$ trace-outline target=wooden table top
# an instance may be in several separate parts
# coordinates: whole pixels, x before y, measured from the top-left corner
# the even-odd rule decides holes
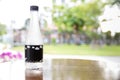
[[[113,68],[108,65],[109,64],[105,62],[101,62],[96,60],[91,60],[75,59],[54,59],[48,60],[46,59],[43,66],[43,73],[42,73],[39,75],[38,76],[39,79],[35,78],[31,79],[33,78],[27,79],[28,80],[120,80],[120,68],[118,64],[112,64],[114,65]],[[40,78],[41,75],[41,79]]]

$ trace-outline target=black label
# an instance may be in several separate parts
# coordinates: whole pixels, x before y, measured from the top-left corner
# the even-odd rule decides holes
[[[38,62],[42,61],[43,57],[43,45],[25,45],[25,57],[27,62]]]

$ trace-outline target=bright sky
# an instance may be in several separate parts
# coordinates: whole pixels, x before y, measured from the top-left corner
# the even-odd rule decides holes
[[[1,22],[9,26],[11,22],[11,20],[15,20],[16,24],[17,24],[17,28],[18,28],[24,25],[24,23],[25,19],[29,17],[30,14],[29,7],[32,3],[33,6],[35,4],[40,6],[40,10],[42,13],[43,11],[43,9],[41,9],[42,6],[48,5],[49,7],[50,3],[48,0],[0,0],[0,22]]]
[[[10,25],[11,20],[15,20],[18,25],[19,23],[19,26],[22,26],[24,21],[28,16],[29,18],[29,9],[27,9],[27,4],[26,6],[24,0],[1,0],[0,3],[0,22],[4,23],[5,24]]]
[[[105,11],[102,13],[104,14],[99,17],[100,21],[100,24],[103,32],[111,31],[113,35],[117,32],[120,32],[120,10],[117,5],[112,6],[114,7],[107,6],[105,7]],[[101,21],[104,19],[108,20],[104,22]]]

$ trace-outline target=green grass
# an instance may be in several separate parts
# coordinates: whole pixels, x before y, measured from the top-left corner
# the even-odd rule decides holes
[[[90,55],[105,56],[120,56],[120,46],[104,46],[100,48],[101,47],[97,48],[91,48],[90,46],[86,45],[82,45],[78,46],[74,45],[44,45],[44,53],[47,54],[66,54],[70,55],[68,54],[73,55]],[[24,51],[24,47],[22,46],[17,46],[19,47],[14,47],[13,50],[19,51],[23,52]]]

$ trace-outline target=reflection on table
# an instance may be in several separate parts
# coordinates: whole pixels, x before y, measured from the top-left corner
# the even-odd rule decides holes
[[[44,71],[44,80],[120,80],[120,76],[119,73],[120,75],[119,71],[120,73],[120,68],[118,64],[114,65],[116,66],[116,69],[112,68],[114,69],[108,69],[109,65],[105,62],[100,62],[96,60],[91,60],[75,59],[53,59],[49,60],[45,60],[47,61],[44,66],[46,65],[48,67],[43,67],[45,68]]]
[[[25,80],[43,80],[43,70],[41,69],[37,70],[26,70],[25,73]]]

